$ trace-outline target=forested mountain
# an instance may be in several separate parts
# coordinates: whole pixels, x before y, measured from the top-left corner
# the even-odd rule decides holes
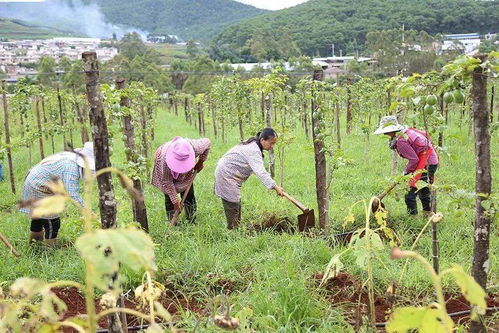
[[[499,1],[456,0],[311,0],[300,5],[242,21],[229,27],[215,37],[212,43],[214,56],[222,58],[254,59],[257,54],[281,57],[289,53],[296,53],[296,48],[306,55],[331,55],[331,43],[335,44],[336,54],[341,49],[344,54],[364,49],[365,35],[370,31],[386,29],[401,28],[403,23],[406,29],[423,30],[431,34],[443,33],[494,32],[499,29]]]
[[[112,0],[92,0],[99,4],[108,21],[115,24],[122,24],[140,28],[155,33],[162,33],[175,34],[184,39],[191,39],[207,40],[230,24],[251,17],[268,12],[266,11],[231,0]]]
[[[93,37],[111,37],[113,33],[121,35],[132,30],[140,29],[144,33],[153,33],[174,34],[186,40],[191,39],[206,41],[232,23],[265,13],[266,11],[231,0],[46,0],[42,2],[0,2],[0,15],[5,17],[25,20],[35,23],[73,31]]]

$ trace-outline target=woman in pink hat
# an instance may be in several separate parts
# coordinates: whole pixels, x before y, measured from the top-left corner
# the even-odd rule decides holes
[[[211,143],[208,138],[196,139],[189,139],[178,137],[175,138],[159,147],[156,152],[153,172],[152,177],[152,185],[156,187],[164,193],[166,210],[168,219],[171,220],[175,212],[182,209],[181,197],[186,190],[193,176],[193,170],[200,172],[203,168],[211,147]],[[184,202],[188,221],[195,222],[196,203],[194,189],[192,185]],[[196,164],[196,157],[200,157],[199,158]]]

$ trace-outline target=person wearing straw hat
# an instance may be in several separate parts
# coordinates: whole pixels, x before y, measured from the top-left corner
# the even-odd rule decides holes
[[[203,168],[211,147],[211,142],[208,138],[194,139],[188,139],[177,136],[170,141],[162,145],[156,150],[155,155],[154,167],[152,175],[152,185],[158,188],[165,196],[165,205],[168,221],[173,218],[175,211],[181,211],[184,205],[188,221],[195,222],[195,215],[197,207],[193,184],[188,193],[183,204],[179,195],[183,196],[194,176],[193,171],[200,172]],[[199,157],[197,163],[195,157]]]
[[[69,196],[83,206],[83,200],[79,192],[80,188],[79,181],[83,178],[85,165],[85,158],[91,171],[95,173],[95,164],[93,142],[86,142],[83,148],[76,148],[73,152],[67,151],[54,154],[47,157],[32,168],[30,170],[25,179],[22,197],[22,202],[32,202],[49,196],[53,194],[47,186],[51,182],[57,179],[61,180]],[[30,243],[45,239],[45,243],[50,247],[54,247],[60,226],[60,219],[59,215],[54,215],[39,217],[31,217],[32,211],[31,205],[24,205],[19,211],[30,214],[31,218],[30,234],[29,239]]]
[[[384,116],[380,121],[379,127],[373,134],[384,134],[390,137],[388,144],[390,148],[394,150],[403,158],[407,159],[408,163],[404,171],[404,175],[411,174],[415,174],[409,181],[409,190],[405,197],[405,201],[409,215],[417,215],[418,211],[417,202],[417,195],[420,198],[423,210],[423,215],[427,216],[432,214],[430,189],[426,186],[418,190],[416,183],[420,180],[432,184],[439,163],[439,159],[430,139],[426,132],[399,124],[396,116]]]

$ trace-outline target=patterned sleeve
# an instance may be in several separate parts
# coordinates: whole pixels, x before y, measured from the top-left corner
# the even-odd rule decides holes
[[[415,171],[418,163],[419,162],[419,158],[417,154],[413,148],[406,139],[400,139],[396,141],[398,142],[396,147],[398,152],[400,156],[408,160],[408,163],[405,169],[405,174],[411,173]]]
[[[190,142],[193,147],[195,154],[195,156],[199,156],[199,160],[204,162],[205,160],[206,162],[211,147],[211,143],[210,139],[206,138],[201,138],[203,139],[191,139]]]
[[[83,200],[80,194],[80,167],[76,163],[68,161],[68,164],[65,170],[62,174],[62,181],[64,185],[67,192],[71,198],[79,203],[83,206]]]
[[[174,182],[173,183],[173,178],[171,174],[171,170],[168,167],[166,163],[163,163],[163,176],[160,181],[161,181],[162,187],[163,192],[169,197],[172,203],[174,203],[178,201],[178,197]]]
[[[262,182],[265,187],[269,189],[273,189],[276,185],[276,183],[271,177],[269,173],[265,170],[264,165],[263,159],[261,153],[259,150],[255,151],[251,151],[247,158],[248,163],[252,170],[255,174]]]

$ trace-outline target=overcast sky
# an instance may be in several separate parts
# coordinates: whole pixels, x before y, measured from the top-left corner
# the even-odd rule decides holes
[[[309,0],[235,0],[237,1],[257,7],[271,10],[275,10],[290,7],[307,1]]]

